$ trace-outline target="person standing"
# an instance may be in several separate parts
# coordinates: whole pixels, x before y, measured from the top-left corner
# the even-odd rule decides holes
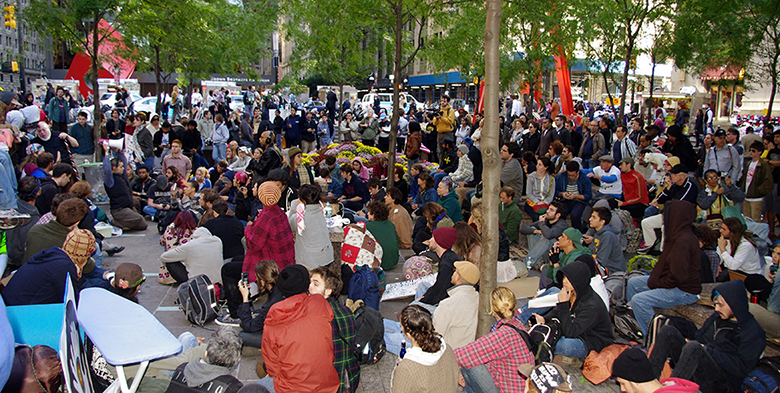
[[[447,95],[442,95],[440,102],[440,112],[434,117],[433,122],[437,131],[437,151],[440,152],[445,151],[442,145],[443,141],[448,138],[454,141],[455,139],[454,132],[454,128],[456,124],[455,112],[450,105],[450,97]]]
[[[56,96],[51,99],[48,103],[48,110],[47,114],[52,123],[52,130],[64,133],[67,133],[68,114],[71,108],[70,96],[66,96],[64,87],[58,86],[56,90]]]
[[[742,155],[739,154],[736,148],[726,143],[726,131],[719,129],[714,134],[715,145],[706,153],[703,170],[715,169],[719,173],[721,177],[728,177],[733,181],[739,181],[742,174]]]
[[[87,124],[87,113],[83,111],[80,111],[77,117],[77,122],[69,130],[68,135],[77,141],[77,146],[73,148],[73,157],[77,162],[81,162],[94,160],[94,145],[93,128]]]
[[[215,122],[208,138],[212,143],[213,148],[212,157],[215,162],[219,162],[221,160],[226,159],[226,154],[227,144],[229,137],[229,132],[224,122],[224,118],[220,113],[215,116]]]
[[[743,204],[743,211],[744,215],[750,217],[756,222],[761,222],[763,200],[765,196],[771,192],[774,185],[772,174],[770,166],[765,160],[760,157],[764,150],[764,144],[756,140],[750,147],[748,152],[750,160],[743,170],[742,177],[738,180],[738,185],[745,194],[745,200]]]
[[[104,182],[107,194],[110,199],[110,210],[114,225],[124,230],[146,230],[147,224],[143,217],[132,209],[133,205],[132,190],[126,173],[127,159],[122,151],[116,151],[117,158],[110,159],[109,148],[107,144],[104,144],[104,156],[103,160]]]

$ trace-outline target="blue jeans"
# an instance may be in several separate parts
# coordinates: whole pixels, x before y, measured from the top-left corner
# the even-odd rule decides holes
[[[151,156],[146,158],[143,162],[144,165],[149,169],[149,173],[152,173],[154,169],[155,161],[155,156],[153,155]]]
[[[593,168],[596,166],[596,162],[589,158],[582,160],[582,166],[584,169],[588,169]]]
[[[397,320],[383,319],[384,331],[384,340],[387,351],[399,356],[402,345],[400,343],[405,342],[406,344],[406,349],[409,350],[412,346],[411,341],[403,334],[400,323]]]
[[[495,384],[494,379],[490,373],[486,365],[483,364],[469,368],[462,368],[461,371],[466,384],[463,392],[470,393],[497,393],[501,391]]]
[[[450,176],[449,175],[448,173],[444,172],[442,173],[435,173],[433,174],[433,178],[435,182],[435,187],[438,187],[439,182],[446,177]]]
[[[554,307],[530,308],[529,309],[527,305],[522,307],[522,311],[519,315],[520,320],[525,324],[530,318],[534,313],[540,315],[550,311]],[[556,294],[560,292],[560,289],[556,287],[551,287],[538,296],[539,297]]]
[[[767,302],[767,310],[776,314],[780,314],[780,278],[776,278],[774,282],[770,296]]]
[[[474,189],[467,190],[465,196],[466,194],[466,198],[470,205],[471,203],[471,199],[475,196],[476,192],[476,188],[472,188]]]
[[[537,214],[527,203],[523,205],[523,209],[531,218],[531,222],[535,222],[539,220],[540,215],[538,214]]]
[[[645,211],[644,214],[644,218],[647,218],[656,215],[661,214],[661,212],[657,207],[653,206],[648,206]]]
[[[193,173],[199,167],[209,168],[210,166],[208,162],[204,157],[197,153],[195,153],[192,158],[193,162],[192,169]],[[189,178],[189,174],[182,174],[185,178]],[[215,161],[215,167],[217,163]]]
[[[216,165],[220,160],[225,159],[226,159],[226,152],[227,144],[225,143],[213,143],[212,157]]]
[[[147,205],[142,208],[143,213],[150,215],[153,219],[154,218],[156,213],[157,213],[158,209],[155,208],[148,205]]]
[[[178,338],[178,339],[182,345],[182,352],[183,352],[196,347],[199,345],[198,341],[195,335],[189,332],[183,332]]]
[[[588,352],[583,341],[577,338],[571,338],[561,337],[556,344],[554,351],[554,355],[560,355],[575,358],[582,359],[586,358]]]
[[[95,250],[91,256],[95,262],[95,266],[99,268],[103,268],[103,258],[101,246],[96,241],[96,246]]]
[[[12,160],[10,156],[6,151],[0,150],[0,210],[5,209],[17,209],[17,200],[16,196],[17,190],[17,180]]]
[[[582,218],[586,205],[583,201],[567,200],[562,200],[563,205],[567,208],[566,214],[571,216],[572,227],[584,233],[583,229],[587,230],[587,227],[583,227],[583,223]],[[565,219],[567,215],[562,215],[561,219]]]
[[[654,314],[653,306],[666,309],[681,305],[688,305],[698,301],[698,295],[691,294],[683,291],[677,288],[669,288],[649,289],[647,282],[650,276],[640,276],[629,279],[626,289],[626,300],[630,301],[634,315],[643,333],[646,334],[649,323]]]
[[[423,282],[417,285],[415,296],[415,299],[419,299],[423,297],[430,287],[434,285],[431,283]],[[415,300],[409,305],[417,305],[421,306],[429,311],[432,316],[437,306],[438,305],[432,305]]]
[[[270,375],[263,378],[256,382],[258,384],[266,388],[271,393],[275,393],[274,385],[273,383],[273,379]]]

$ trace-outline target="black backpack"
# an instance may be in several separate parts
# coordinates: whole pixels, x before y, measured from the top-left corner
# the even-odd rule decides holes
[[[610,309],[610,313],[614,327],[615,332],[621,337],[627,340],[640,343],[644,342],[644,335],[634,315],[632,308],[622,301],[621,303],[611,305]]]
[[[560,327],[560,323],[557,319],[553,319],[545,324],[538,324],[533,326],[529,332],[524,331],[511,324],[505,324],[501,326],[508,326],[517,332],[521,336],[530,352],[534,355],[535,363],[539,364],[552,361],[554,354],[554,349],[557,342],[561,337]]]
[[[158,224],[157,228],[160,235],[162,235],[167,227],[174,222],[178,214],[182,210],[176,209],[169,210],[158,210],[154,217]]]
[[[187,364],[186,362],[177,367],[167,388],[166,393],[236,393],[243,387],[243,383],[236,378],[230,375],[221,375],[212,380],[200,385],[190,387],[184,375],[184,370]]]
[[[219,308],[215,293],[214,286],[206,275],[202,274],[189,279],[189,280],[178,287],[178,304],[180,309],[184,312],[187,319],[192,323],[202,327],[208,322],[216,318]]]
[[[354,311],[355,327],[355,355],[359,364],[366,365],[376,364],[383,356],[385,352],[384,331],[383,319],[379,311],[367,306],[361,306]]]

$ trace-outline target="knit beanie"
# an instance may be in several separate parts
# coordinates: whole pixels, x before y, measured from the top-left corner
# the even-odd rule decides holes
[[[302,265],[295,264],[286,267],[279,273],[277,285],[281,294],[286,298],[302,293],[306,293],[310,283],[310,278],[308,270]]]
[[[458,148],[464,156],[468,154],[469,150],[469,147],[463,144],[462,144],[458,146]]]
[[[79,266],[84,266],[95,250],[95,239],[92,233],[84,229],[74,229],[68,233],[62,247],[63,251],[67,254],[74,263]]]
[[[639,348],[633,347],[623,351],[614,361],[612,367],[612,376],[622,378],[631,382],[640,383],[648,382],[656,379],[652,367],[646,354]]]
[[[168,180],[165,175],[159,175],[156,180],[156,186],[158,190],[165,190],[168,184]]]
[[[278,186],[274,183],[270,181],[266,181],[261,184],[258,188],[258,198],[264,207],[270,206],[276,204],[279,200],[281,196],[281,191]]]
[[[452,227],[443,227],[435,229],[433,233],[433,237],[436,243],[437,244],[444,249],[447,250],[451,249],[455,242],[457,238],[457,231]]]

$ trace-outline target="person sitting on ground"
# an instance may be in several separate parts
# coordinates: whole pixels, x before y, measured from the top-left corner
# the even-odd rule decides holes
[[[241,294],[243,300],[237,311],[240,321],[241,330],[238,335],[242,338],[244,346],[260,348],[262,343],[262,338],[266,316],[273,305],[285,299],[277,286],[279,271],[278,265],[274,261],[266,260],[261,260],[255,267],[255,273],[257,286],[259,295],[267,295],[267,299],[259,310],[253,310],[253,306],[250,297],[250,289],[248,283],[244,285],[243,281],[238,281],[238,288]]]
[[[75,229],[68,232],[61,246],[53,246],[36,253],[24,264],[17,270],[3,290],[2,295],[4,302],[8,306],[43,304],[62,303],[67,285],[66,278],[68,274],[77,298],[81,287],[78,282],[81,277],[82,271],[95,249],[95,238],[89,231],[81,229]],[[68,201],[84,202],[77,199],[72,199],[64,202],[61,208],[68,209]]]
[[[133,206],[132,192],[128,178],[125,169],[127,166],[127,159],[122,151],[115,150],[117,157],[112,159],[110,157],[108,144],[104,144],[104,149],[103,168],[104,174],[103,179],[107,194],[110,200],[110,210],[114,225],[124,230],[137,230],[141,231],[146,230],[147,224],[143,217],[139,214],[132,210]]]
[[[194,216],[188,212],[179,212],[176,217],[173,223],[166,228],[164,233],[160,238],[160,244],[165,247],[166,251],[179,246],[188,242],[196,228]]]
[[[361,181],[366,182],[369,180],[370,176],[368,169],[363,165],[362,161],[358,156],[351,162],[351,169],[354,173]],[[343,170],[342,172],[342,178],[343,176]]]
[[[619,271],[626,271],[627,266],[627,262],[623,254],[619,230],[609,223],[612,219],[612,213],[607,207],[595,207],[589,220],[589,224],[596,232],[594,236],[584,235],[584,244],[588,244],[591,251],[595,254],[598,262],[606,267],[610,272]]]
[[[529,174],[527,181],[527,199],[523,209],[530,216],[532,221],[537,221],[541,215],[545,213],[547,208],[552,202],[555,195],[555,179],[552,175],[555,168],[548,157],[540,157],[536,163],[536,170]]]
[[[383,201],[377,200],[368,204],[368,223],[366,223],[366,228],[376,239],[383,251],[383,255],[381,263],[381,268],[386,271],[391,269],[396,266],[399,261],[400,255],[398,245],[398,238],[395,226],[392,222],[388,220],[389,212],[389,208]]]
[[[416,163],[410,166],[409,173],[409,193],[407,201],[410,207],[416,201],[418,196],[420,192],[420,188],[418,180],[421,173],[426,172],[422,164]],[[417,208],[411,208],[411,210],[415,210]]]
[[[652,209],[658,210],[659,205],[664,204],[671,200],[685,200],[695,204],[698,194],[698,188],[688,177],[688,168],[683,164],[677,164],[672,167],[670,171],[672,184],[657,196],[650,204],[648,211]],[[646,253],[654,247],[657,241],[655,229],[662,228],[663,224],[663,215],[659,214],[654,214],[643,219],[641,223],[645,247],[639,249],[638,252],[642,254]],[[663,238],[660,242],[663,243]]]
[[[483,235],[484,223],[482,209],[482,202],[477,202],[471,206],[471,216],[468,223],[476,232],[480,239]],[[498,261],[505,261],[510,259],[510,250],[509,252],[510,243],[506,237],[504,230],[500,225],[498,229],[499,235],[499,240]],[[501,239],[507,239],[504,241]]]
[[[721,258],[716,249],[717,241],[719,233],[711,229],[708,224],[704,223],[698,225],[694,228],[694,232],[699,240],[701,264],[700,275],[702,283],[715,283],[720,270]]]
[[[397,315],[401,326],[402,332],[412,343],[412,347],[407,350],[405,356],[397,362],[392,374],[391,385],[393,393],[430,393],[437,392],[454,393],[458,391],[458,364],[455,358],[452,345],[448,345],[442,337],[435,330],[430,313],[422,307],[414,305],[408,305]]]
[[[513,292],[505,287],[498,287],[491,292],[490,300],[491,314],[497,321],[491,328],[490,333],[463,347],[455,348],[455,356],[462,375],[460,382],[467,392],[481,391],[481,387],[489,387],[488,391],[513,392],[525,392],[527,380],[518,373],[518,368],[524,364],[534,364],[534,356],[519,333],[526,330],[522,323],[514,316],[516,312],[516,298]]]
[[[182,190],[182,196],[177,201],[177,208],[182,211],[187,212],[195,216],[196,220],[200,219],[204,212],[204,210],[200,203],[200,194],[198,191],[198,183],[194,180],[188,180],[185,184]]]
[[[320,294],[307,295],[310,282],[309,273],[303,265],[290,265],[281,270],[277,285],[285,299],[276,304],[270,309],[266,318],[262,341],[262,352],[264,364],[270,378],[261,380],[260,384],[266,386],[272,381],[275,392],[336,392],[340,386],[339,377],[333,364],[334,360],[332,325],[334,313],[327,300]]]
[[[301,186],[314,183],[314,176],[311,167],[302,163],[303,155],[302,150],[296,147],[292,147],[288,152],[289,159],[288,166],[284,167],[283,170],[287,171],[290,176],[290,187],[297,191],[298,191]]]
[[[479,267],[480,263],[482,249],[481,244],[481,238],[474,228],[464,222],[460,222],[453,225],[457,233],[457,238],[452,250],[458,255],[463,257],[463,259],[472,263]]]
[[[266,180],[274,183],[282,191],[277,205],[285,212],[290,211],[292,202],[298,198],[296,190],[290,187],[290,183],[291,179],[289,174],[286,170],[279,168],[270,171]],[[347,186],[345,183],[344,185],[345,191]]]
[[[583,169],[582,171],[588,178],[600,180],[600,185],[597,198],[602,199],[608,196],[620,199],[622,196],[622,188],[621,171],[613,165],[615,159],[610,155],[604,155],[599,158],[600,165],[590,169]]]
[[[457,238],[457,231],[451,227],[442,227],[433,231],[433,236],[427,241],[428,249],[439,257],[438,272],[436,280],[432,285],[424,283],[421,283],[416,289],[416,294],[415,301],[411,304],[418,304],[426,308],[432,313],[441,300],[448,297],[447,291],[452,285],[452,275],[454,271],[454,262],[458,261],[464,258],[454,253],[451,249]]]
[[[138,304],[137,294],[140,289],[141,284],[146,280],[142,269],[139,265],[132,263],[122,263],[117,267],[111,280],[111,288],[114,293]]]
[[[459,163],[457,154],[458,150],[455,147],[455,142],[450,138],[446,138],[440,142],[441,150],[439,154],[439,167],[432,175],[436,186],[440,180],[456,171]]]
[[[222,242],[218,237],[214,236],[205,227],[200,227],[194,231],[189,241],[174,248],[169,249],[160,256],[160,261],[165,264],[171,276],[178,283],[185,283],[189,278],[204,274],[209,278],[212,283],[216,283],[221,282],[220,268],[222,267]],[[186,212],[181,212],[185,214],[190,214]]]
[[[217,198],[213,203],[212,209],[216,217],[200,225],[208,230],[211,234],[218,237],[222,243],[222,259],[226,260],[245,255],[244,246],[241,241],[244,236],[244,226],[235,216],[229,214],[227,202]]]
[[[640,173],[634,170],[634,161],[632,157],[627,157],[620,160],[619,167],[621,174],[621,180],[623,187],[623,200],[618,200],[618,206],[629,212],[634,219],[641,222],[649,202],[648,189],[644,179]]]
[[[344,179],[343,188],[343,194],[339,199],[345,208],[357,212],[361,210],[366,202],[369,200],[369,195],[368,190],[362,179],[353,173],[352,165],[346,163],[341,166],[341,175]]]
[[[241,340],[237,332],[228,328],[219,328],[207,341],[205,353],[205,358],[200,359],[181,364],[176,369],[166,392],[175,393],[182,393],[194,391],[205,393],[215,391],[223,393],[237,393],[244,385],[237,379],[241,353]]]
[[[418,175],[417,182],[419,189],[417,196],[411,205],[412,211],[417,211],[416,213],[420,216],[419,208],[430,202],[437,203],[439,198],[435,187],[434,189],[434,180],[432,176],[425,172],[423,172]]]
[[[452,219],[447,216],[446,212],[442,206],[433,202],[428,202],[422,207],[420,217],[418,217],[415,223],[412,234],[413,241],[412,249],[418,254],[426,250],[425,242],[431,238],[432,234],[437,228],[454,226]]]
[[[9,264],[15,267],[21,266],[25,261],[24,257],[28,234],[40,217],[40,213],[35,206],[35,200],[41,193],[40,180],[32,176],[24,176],[18,183],[17,211],[22,214],[28,214],[31,220],[26,224],[6,231],[6,241],[8,253]]]
[[[505,185],[500,191],[499,197],[501,203],[499,207],[499,224],[503,227],[510,242],[517,243],[519,238],[519,229],[523,218],[522,213],[514,200],[515,196],[515,192],[513,188]]]
[[[352,393],[356,391],[360,381],[360,367],[353,353],[355,346],[356,330],[354,316],[351,310],[337,301],[342,289],[342,281],[331,269],[325,266],[320,266],[311,271],[309,290],[310,295],[318,294],[324,296],[333,310],[334,316],[332,323],[332,336],[334,352],[334,366],[339,376],[340,385],[339,392]]]
[[[554,348],[554,354],[573,358],[584,359],[590,351],[599,352],[614,341],[614,336],[608,310],[603,301],[595,292],[590,285],[590,270],[584,262],[575,261],[563,267],[558,271],[564,276],[561,280],[562,288],[558,295],[558,302],[553,310],[548,313],[543,317],[538,314],[533,314],[537,324],[543,324],[557,319],[560,324],[561,337]]]
[[[342,183],[338,180],[334,179],[331,175],[331,171],[326,167],[319,169],[319,174],[327,186],[327,197],[340,198],[343,194],[343,187]]]
[[[398,240],[398,247],[401,249],[410,249],[412,246],[412,234],[413,224],[408,211],[403,206],[404,201],[402,193],[397,187],[390,187],[387,191],[384,201],[389,209],[389,214],[388,219],[394,224]]]
[[[60,194],[57,199],[63,198],[61,202],[53,204],[56,208],[56,212],[55,219],[43,224],[39,224],[32,227],[28,233],[25,250],[24,261],[26,261],[35,254],[52,247],[62,247],[68,233],[72,230],[76,228],[88,210],[87,204],[83,200],[76,198],[74,194]]]
[[[380,179],[376,177],[371,177],[366,184],[369,192],[370,197],[370,201],[378,200],[379,201],[383,201],[386,194],[386,191],[382,184]]]
[[[664,222],[666,233],[664,249],[649,276],[641,276],[633,277],[626,283],[626,300],[631,302],[634,314],[643,334],[647,334],[647,329],[654,312],[654,307],[663,308],[672,308],[679,305],[688,305],[696,302],[701,291],[701,277],[699,271],[702,265],[698,241],[692,226],[696,213],[695,206],[686,201],[672,201],[664,207]]]
[[[699,385],[687,380],[679,378],[667,378],[659,381],[657,376],[653,372],[652,367],[647,356],[644,351],[637,347],[625,349],[612,363],[612,377],[615,377],[620,387],[621,391],[636,393],[669,393],[673,392],[682,393],[695,393],[699,392]]]
[[[159,175],[153,187],[148,191],[146,204],[142,210],[145,214],[149,215],[153,221],[161,218],[157,216],[159,211],[167,212],[171,209],[172,197],[172,186],[164,175]]]
[[[704,218],[722,218],[721,211],[724,207],[733,205],[736,203],[743,202],[745,198],[745,194],[728,178],[722,179],[716,170],[710,169],[705,172],[703,176],[704,183],[701,191],[698,192],[696,200],[698,207],[704,211]]]
[[[456,170],[449,175],[450,181],[455,184],[470,182],[474,179],[473,164],[468,156],[469,150],[469,146],[465,144],[460,144],[457,149],[458,161],[458,166]]]
[[[437,202],[440,205],[445,208],[448,216],[455,222],[463,221],[463,217],[460,203],[458,201],[458,197],[454,189],[454,184],[450,179],[445,177],[439,181],[436,191],[439,198]]]
[[[751,313],[762,327],[770,339],[780,339],[780,280],[777,279],[777,273],[780,262],[780,244],[776,244],[772,249],[772,253],[771,262],[767,262],[765,273],[767,280],[773,284],[767,299],[766,308],[758,304],[750,303],[749,308]]]
[[[333,262],[333,248],[328,233],[328,229],[320,202],[320,186],[310,184],[301,186],[298,192],[299,199],[293,202],[291,209],[287,214],[289,222],[294,238],[295,257],[297,263],[306,266],[309,270]]]
[[[530,224],[524,225],[520,228],[520,233],[527,236],[529,250],[528,254],[522,262],[529,269],[537,263],[541,268],[548,259],[547,254],[549,249],[559,236],[568,228],[568,224],[565,220],[561,219],[565,207],[561,202],[553,201],[546,210],[543,216],[539,216],[540,220]]]
[[[212,188],[205,188],[201,193],[201,204],[204,209],[204,213],[198,222],[198,226],[202,226],[208,221],[216,217],[216,213],[214,213],[213,208],[213,204],[216,200],[221,199],[218,194],[216,190]]]
[[[445,341],[453,348],[460,348],[474,341],[476,336],[479,295],[474,286],[479,282],[479,268],[474,264],[467,261],[459,261],[454,263],[455,270],[452,275],[451,283],[453,286],[447,290],[448,297],[441,301],[433,314],[433,323],[435,330],[441,334]]]
[[[572,226],[577,229],[583,232],[587,229],[583,224],[582,216],[585,209],[590,203],[592,196],[592,184],[586,176],[580,173],[580,164],[573,161],[568,161],[564,166],[565,172],[558,175],[555,188],[556,197],[566,208],[562,213],[562,219],[565,219],[567,215],[571,215]]]
[[[694,340],[688,340],[674,327],[670,325],[663,326],[658,332],[649,358],[655,377],[660,376],[667,359],[671,358],[670,364],[674,364],[671,376],[692,381],[700,386],[702,392],[725,392],[738,391],[743,380],[757,365],[766,345],[765,332],[748,310],[748,299],[743,281],[735,280],[718,285],[712,292],[712,299],[715,303],[715,311],[696,332]]]
[[[722,267],[718,279],[719,282],[729,281],[728,271],[734,271],[739,272],[745,275],[762,275],[760,252],[751,237],[745,234],[745,227],[737,217],[731,217],[723,220],[720,231],[720,236],[717,242],[718,244],[717,251],[722,260]]]

